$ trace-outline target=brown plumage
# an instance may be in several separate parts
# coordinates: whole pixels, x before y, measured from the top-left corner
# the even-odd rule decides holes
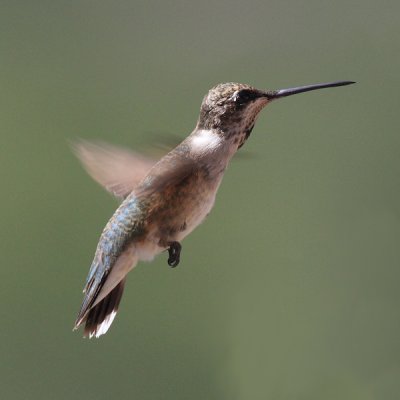
[[[294,94],[327,87],[341,86],[353,83],[345,81],[273,91],[262,91],[247,85],[233,83],[221,84],[210,90],[203,100],[198,121],[195,130],[181,143],[157,162],[147,157],[110,146],[80,142],[75,147],[76,153],[92,177],[112,193],[124,199],[102,232],[86,282],[83,302],[75,324],[75,329],[85,323],[84,335],[98,337],[106,332],[114,319],[120,303],[128,272],[141,260],[148,261],[164,250],[169,250],[168,264],[174,267],[179,263],[181,246],[180,242],[204,220],[211,210],[226,167],[233,156],[248,138],[260,111],[271,101]]]

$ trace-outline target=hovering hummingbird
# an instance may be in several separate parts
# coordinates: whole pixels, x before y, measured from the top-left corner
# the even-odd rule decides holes
[[[164,250],[169,250],[168,264],[173,268],[179,264],[182,246],[180,242],[200,224],[213,208],[216,194],[227,166],[232,157],[249,137],[259,113],[270,101],[300,93],[325,88],[349,85],[352,81],[333,82],[278,90],[265,91],[256,89],[246,84],[230,83],[219,84],[210,90],[203,100],[198,121],[194,131],[176,147],[157,162],[148,157],[110,146],[82,142],[76,145],[76,152],[91,176],[116,196],[124,199],[102,232],[86,282],[83,302],[76,320],[74,329],[85,323],[84,336],[98,337],[107,332],[118,310],[128,273],[140,260],[149,261]]]

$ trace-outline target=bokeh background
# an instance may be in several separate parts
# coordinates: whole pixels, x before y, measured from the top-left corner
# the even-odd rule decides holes
[[[1,265],[0,392],[3,399],[276,399],[400,399],[400,296],[399,289],[400,179],[399,90],[400,78],[399,1],[186,1],[20,1],[1,1],[0,30],[0,164]],[[140,264],[130,276],[119,315],[107,335],[98,340],[82,339],[81,332],[71,332],[82,297],[81,291],[101,230],[118,203],[87,176],[71,152],[68,142],[77,138],[98,139],[138,149],[171,134],[183,137],[193,129],[203,95],[217,82],[236,81],[272,89],[341,79],[356,80],[357,85],[295,96],[273,104],[264,111],[242,153],[227,172],[214,209],[208,221],[184,241],[181,266],[170,270],[164,253],[151,264]]]

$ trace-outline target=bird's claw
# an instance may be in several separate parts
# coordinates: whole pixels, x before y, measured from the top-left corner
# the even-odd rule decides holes
[[[170,266],[173,268],[177,266],[179,264],[180,260],[180,254],[182,247],[180,243],[176,241],[170,243],[168,250],[169,253],[168,264]]]

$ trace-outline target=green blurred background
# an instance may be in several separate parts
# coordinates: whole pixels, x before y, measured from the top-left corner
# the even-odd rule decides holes
[[[400,163],[399,159],[400,9],[399,1],[221,1],[217,2],[95,1],[38,1],[1,1],[0,32],[0,83],[1,264],[0,393],[2,399],[294,399],[400,399],[400,324],[399,305]],[[187,135],[195,125],[202,96],[217,82],[236,81],[270,89],[342,79],[357,80],[357,85],[295,96],[270,105],[262,114],[242,153],[248,155],[231,163],[210,218],[185,241],[181,266],[170,270],[164,254],[151,264],[140,264],[130,276],[120,312],[109,333],[98,340],[82,339],[82,332],[71,332],[82,297],[81,291],[102,228],[118,204],[85,174],[67,143],[79,137],[139,148],[158,140],[159,135]]]

